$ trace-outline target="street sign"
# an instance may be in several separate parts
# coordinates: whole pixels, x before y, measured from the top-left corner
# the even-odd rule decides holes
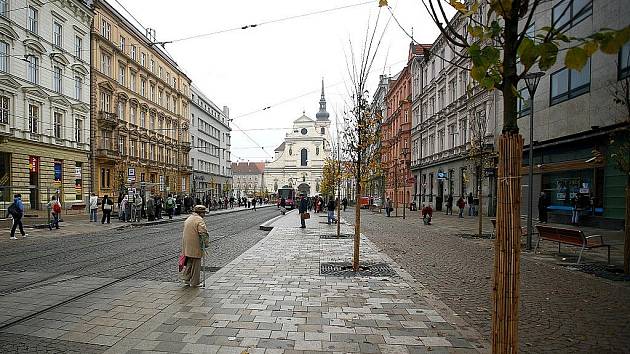
[[[440,172],[442,171],[438,172],[437,173],[437,179],[446,179],[448,178],[448,174],[445,172]]]

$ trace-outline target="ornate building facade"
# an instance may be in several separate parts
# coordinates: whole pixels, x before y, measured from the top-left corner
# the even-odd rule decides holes
[[[311,196],[319,193],[319,188],[323,178],[323,170],[325,159],[331,157],[331,142],[329,114],[326,110],[326,104],[323,80],[318,112],[315,121],[304,114],[293,122],[292,130],[286,134],[285,140],[275,151],[274,160],[265,165],[265,184],[269,193],[275,193],[280,187],[294,187],[301,193]]]
[[[163,194],[189,192],[192,170],[188,156],[191,149],[189,129],[190,80],[167,53],[155,44],[154,32],[142,33],[106,1],[94,0],[92,6],[95,14],[91,35],[92,63],[92,132],[93,170],[95,175],[93,189],[99,194],[116,195],[126,187],[142,185],[153,192]]]
[[[90,122],[89,87],[90,67],[89,36],[93,13],[81,0],[63,1],[28,1],[24,7],[25,1],[3,1],[0,7],[0,202],[11,202],[13,193],[21,193],[27,209],[36,210],[45,210],[45,204],[52,195],[57,195],[65,207],[84,206],[89,192],[90,176],[89,164],[90,148]]]

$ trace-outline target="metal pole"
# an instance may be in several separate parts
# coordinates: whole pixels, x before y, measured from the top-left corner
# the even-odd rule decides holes
[[[532,250],[532,236],[533,228],[532,224],[533,208],[533,130],[534,126],[533,124],[534,114],[533,99],[533,95],[530,95],[530,121],[529,144],[529,158],[528,185],[528,204],[527,227],[527,245],[526,243],[527,250]]]
[[[406,182],[407,173],[404,173],[403,176],[404,180],[405,178],[403,185],[403,220],[405,219],[406,215],[406,186],[407,180]],[[406,162],[405,158],[402,162],[403,162],[404,165]],[[404,155],[406,159],[406,154],[404,154]],[[406,172],[406,171],[407,170],[403,171]]]

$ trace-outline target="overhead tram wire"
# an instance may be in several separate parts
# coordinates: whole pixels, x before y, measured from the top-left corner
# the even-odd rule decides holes
[[[364,2],[347,5],[321,10],[306,13],[265,21],[259,23],[246,25],[238,26],[201,34],[184,37],[167,41],[158,41],[153,44],[163,45],[168,44],[184,41],[206,37],[224,33],[255,28],[264,25],[283,22],[300,18],[307,17],[330,12],[371,4],[374,2],[372,1],[364,1]],[[114,0],[116,1],[118,4],[118,0]]]

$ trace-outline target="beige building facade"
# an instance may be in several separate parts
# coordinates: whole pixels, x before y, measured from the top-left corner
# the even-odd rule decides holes
[[[192,169],[188,156],[191,149],[189,129],[190,86],[191,81],[181,70],[170,56],[155,44],[154,32],[142,33],[107,2],[97,0],[92,2],[94,18],[91,34],[92,66],[91,96],[93,129],[91,134],[93,157],[91,162],[94,175],[93,190],[101,196],[107,194],[115,196],[129,187],[143,187],[156,194],[180,194],[189,193]]]

